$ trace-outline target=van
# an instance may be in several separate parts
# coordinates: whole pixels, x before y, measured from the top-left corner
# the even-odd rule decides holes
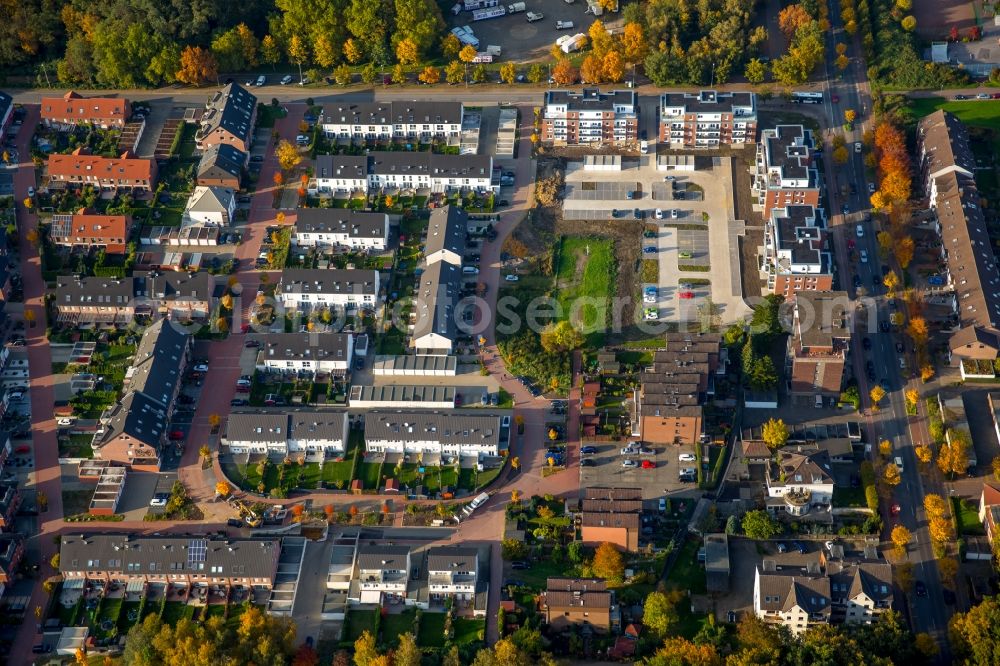
[[[256,86],[259,87],[265,85],[266,81],[266,76],[262,75],[257,78],[256,82]]]
[[[463,274],[468,275],[479,275],[479,268],[472,266],[465,266],[462,270]]]
[[[900,474],[902,474],[904,468],[902,459],[900,456],[896,456],[895,458],[894,456],[894,463],[897,467],[899,470]]]
[[[819,395],[815,395],[815,408],[819,409],[823,407],[823,396]]]
[[[489,494],[484,492],[479,495],[473,499],[469,506],[470,509],[475,509],[482,505],[489,500]]]

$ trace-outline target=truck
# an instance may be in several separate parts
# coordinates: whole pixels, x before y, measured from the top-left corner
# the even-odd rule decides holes
[[[560,49],[567,54],[577,51],[585,43],[587,36],[583,33],[577,33],[577,34],[566,40],[560,45]]]
[[[479,41],[474,35],[471,27],[468,26],[454,27],[451,31],[459,40],[463,45],[471,45],[478,49]]]
[[[487,8],[475,10],[472,13],[472,17],[473,21],[478,21],[501,17],[505,15],[506,11],[502,5],[497,7]]]
[[[526,11],[526,6],[525,2],[515,2],[515,3],[508,5],[507,11],[511,14],[522,12]]]
[[[496,45],[488,45],[485,50],[485,52],[491,55],[496,58],[501,56],[502,51],[500,46]]]
[[[544,19],[544,15],[538,11],[538,13],[534,12],[527,12],[526,17],[527,21],[530,22],[540,21],[540,20]]]
[[[464,0],[463,4],[466,11],[472,11],[479,9],[498,6],[500,4],[500,0]]]
[[[574,21],[565,21],[561,20],[556,22],[556,30],[570,29],[574,29]]]

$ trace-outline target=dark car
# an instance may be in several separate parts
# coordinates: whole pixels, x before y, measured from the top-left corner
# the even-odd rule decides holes
[[[875,366],[872,360],[868,360],[866,363],[866,372],[872,375],[875,371]]]
[[[251,339],[246,341],[244,346],[246,347],[244,348],[255,348],[260,346],[260,341]]]
[[[234,407],[241,406],[245,406],[249,404],[248,400],[237,398],[232,399],[230,404]]]
[[[887,393],[890,391],[890,387],[889,382],[887,378],[882,378],[879,382],[880,387]]]
[[[363,358],[359,358],[355,360],[355,364],[354,367],[356,371],[361,371],[364,367],[364,360]]]
[[[583,446],[580,450],[582,454],[596,454],[598,449],[594,446],[587,446]]]
[[[260,155],[255,155],[250,158],[251,163],[252,162],[262,162],[264,158]]]
[[[640,209],[636,208],[635,210],[634,208],[633,214],[635,219],[642,219],[643,217],[643,213]]]
[[[185,394],[180,394],[178,397],[178,402],[181,404],[194,404],[195,400],[193,397]]]
[[[800,554],[803,554],[807,551],[803,543],[798,541],[792,541],[792,547],[796,549]]]
[[[862,283],[861,279],[859,275],[854,275],[853,280],[853,285],[855,289],[861,288],[862,284]]]
[[[650,253],[648,254],[657,253],[658,249],[656,247],[652,246],[647,246],[643,248],[644,253]]]
[[[879,323],[879,327],[882,332],[889,332],[890,328],[890,324],[888,320],[884,320]]]
[[[856,195],[857,193],[857,188],[856,183],[851,182],[850,187],[850,194],[852,195]]]
[[[869,337],[864,337],[862,341],[863,347],[866,350],[871,350],[872,348],[872,343]]]
[[[928,593],[927,588],[923,581],[919,580],[915,582],[914,586],[917,597],[927,597]]]
[[[969,98],[965,95],[955,95],[954,99],[959,101],[968,99]]]
[[[905,347],[903,343],[901,342],[896,342],[895,345],[896,352],[901,354],[905,353]]]
[[[526,570],[530,569],[529,563],[525,561],[516,560],[511,562],[511,568],[515,570]]]
[[[956,597],[955,593],[951,590],[947,588],[942,588],[942,593],[944,600],[947,605],[955,605],[956,601]]]
[[[589,467],[596,466],[596,462],[590,458],[583,458],[580,462],[580,467]]]
[[[242,520],[238,519],[227,519],[227,525],[231,527],[238,528],[242,528],[243,524]]]

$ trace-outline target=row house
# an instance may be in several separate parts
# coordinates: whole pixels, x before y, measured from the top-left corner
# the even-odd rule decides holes
[[[433,546],[425,549],[371,542],[356,546],[350,571],[351,578],[348,590],[348,600],[354,604],[403,604],[424,609],[441,606],[450,600],[471,608],[477,617],[485,614],[485,594],[488,577],[483,575],[484,568],[478,549],[464,546]],[[348,561],[345,553],[345,566]]]
[[[579,92],[560,90],[546,91],[543,105],[541,138],[542,142],[562,145],[617,144],[636,141],[638,137],[639,109],[637,93],[631,90],[620,90],[603,93],[598,89],[585,88]]]
[[[410,101],[355,103],[337,103],[325,105],[317,122],[327,138],[343,140],[371,140],[416,139],[422,141],[456,139],[460,137],[464,112],[462,102],[436,101]]]
[[[787,355],[791,368],[790,389],[789,394],[794,397],[811,399],[815,396],[836,398],[840,396],[851,335],[850,314],[853,308],[849,295],[842,291],[800,291],[794,301],[793,330],[788,342]]]
[[[598,634],[607,634],[621,623],[613,590],[609,590],[604,579],[594,578],[547,578],[546,589],[540,596],[540,606],[545,615],[545,620],[551,630],[561,632],[573,627],[586,628]]]
[[[314,377],[318,375],[328,375],[343,376],[349,372],[353,356],[354,336],[350,334],[319,332],[307,332],[303,333],[271,333],[257,337],[261,344],[257,356],[256,367],[258,371],[285,374],[302,374]]]
[[[217,92],[207,101],[205,110],[200,119],[200,125],[195,137],[197,147],[203,150],[223,144],[232,146],[247,156],[252,149],[257,110],[257,98],[238,84],[230,83]]]
[[[477,549],[457,546],[446,546],[427,549],[426,558],[430,602],[441,601],[450,598],[462,601],[470,601],[474,598],[480,573]]]
[[[501,448],[500,435],[501,416],[493,413],[418,410],[402,411],[372,410],[365,414],[365,441],[367,453],[434,454],[444,456],[467,457],[498,456]]]
[[[415,318],[412,335],[412,345],[418,355],[448,355],[452,353],[458,336],[458,316],[455,309],[460,296],[463,281],[462,262],[468,226],[468,215],[454,205],[432,210],[424,247],[424,270],[420,275],[414,310]]]
[[[711,90],[704,90],[696,93],[670,92],[661,95],[659,109],[659,142],[676,149],[704,148],[708,149],[726,145],[742,146],[756,141],[757,123],[756,95],[751,92],[740,92],[722,93]]]
[[[588,487],[583,489],[579,515],[580,519],[581,539],[585,545],[595,547],[605,542],[612,543],[625,552],[638,552],[642,513],[642,497],[641,490],[636,488]]]
[[[0,484],[0,530],[10,532],[14,526],[14,522],[17,512],[21,505],[22,497],[16,480],[9,483]]]
[[[796,205],[820,207],[820,180],[813,159],[813,154],[816,149],[811,130],[799,125],[780,125],[763,131],[757,149],[752,189],[757,204],[762,210],[764,219],[769,219],[772,209]]]
[[[406,599],[410,580],[411,562],[411,550],[409,546],[373,545],[359,547],[356,554],[355,563],[356,570],[355,579],[358,583],[356,598],[359,603],[380,605],[384,602],[402,601]]]
[[[391,408],[414,409],[454,409],[457,392],[456,388],[451,386],[399,384],[366,385],[352,384],[349,396],[349,406],[354,409]]]
[[[243,170],[249,160],[249,155],[232,144],[224,143],[217,143],[205,149],[196,170],[195,181],[198,186],[227,188],[238,191],[240,189]]]
[[[84,97],[73,91],[69,91],[61,97],[42,97],[40,115],[43,123],[50,127],[61,130],[68,130],[80,125],[92,125],[105,129],[123,129],[129,117],[129,101],[124,98],[100,97]]]
[[[317,161],[312,188],[318,193],[344,197],[381,191],[409,191],[424,190],[434,193],[444,193],[456,191],[499,192],[499,175],[495,173],[491,155],[448,155],[429,152],[397,151],[373,151],[363,156],[341,155],[322,156]]]
[[[136,157],[129,152],[124,152],[118,157],[110,158],[85,153],[82,147],[69,154],[52,154],[48,155],[47,172],[50,187],[90,185],[99,190],[115,192],[119,190],[132,191],[151,191],[155,188],[157,176],[157,165],[155,161]]]
[[[182,225],[205,225],[221,227],[227,227],[234,221],[237,205],[237,199],[235,190],[229,188],[213,186],[196,186],[187,201],[183,215]]]
[[[215,277],[207,272],[192,273],[151,271],[147,272],[135,272],[131,278],[57,276],[54,305],[59,323],[66,325],[71,324],[81,328],[128,325],[137,317],[165,316],[177,321],[200,321],[206,319],[211,309],[216,290]]]
[[[766,280],[768,290],[776,294],[783,295],[789,302],[801,291],[825,291],[833,288],[833,271],[831,255],[826,246],[826,222],[822,209],[807,205],[790,205],[779,208],[771,208],[766,224],[761,264],[762,275]]]
[[[291,239],[292,245],[297,247],[342,250],[359,250],[381,252],[387,248],[389,222],[387,214],[349,209],[329,208],[305,208],[297,211],[293,234]]]
[[[305,311],[328,308],[337,308],[349,311],[360,309],[373,309],[377,304],[380,286],[378,271],[358,269],[295,269],[285,268],[275,291],[275,296],[286,310],[295,311]]]
[[[88,212],[86,209],[80,209],[78,213],[64,214],[56,214],[52,216],[49,237],[52,243],[64,247],[87,250],[91,248],[100,248],[110,255],[120,255],[125,253],[132,224],[131,215],[107,215]]]
[[[150,583],[164,583],[191,588],[223,585],[269,589],[273,586],[277,571],[281,547],[280,539],[237,538],[213,535],[187,536],[149,536],[130,533],[108,534],[73,534],[63,535],[59,541],[60,570],[67,586],[88,582],[115,583],[126,589],[143,588]]]
[[[231,453],[244,454],[264,454],[280,458],[301,453],[343,453],[348,435],[347,411],[297,411],[276,413],[242,412],[231,413],[227,421],[223,443],[227,445]]]

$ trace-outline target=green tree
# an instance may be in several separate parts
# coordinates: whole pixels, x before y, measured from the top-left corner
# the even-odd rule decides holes
[[[566,320],[554,324],[550,324],[544,328],[541,334],[541,344],[544,350],[551,354],[575,350],[581,347],[585,341],[585,337]]]
[[[360,75],[363,82],[370,85],[378,79],[378,71],[373,63],[369,62],[362,69]]]
[[[345,86],[352,82],[352,74],[350,69],[346,64],[342,64],[334,70],[333,75],[335,82],[339,85]]]
[[[748,61],[745,68],[744,75],[751,84],[757,85],[763,82],[766,76],[767,69],[766,64],[762,62],[759,59],[755,58]]]
[[[388,35],[389,19],[392,15],[393,8],[383,0],[351,0],[350,5],[347,10],[347,19],[346,26],[351,35],[361,43],[369,53],[382,46],[386,43]]]
[[[288,43],[288,54],[290,61],[298,65],[300,77],[301,79],[301,71],[302,65],[308,61],[310,55],[309,51],[309,47],[306,41],[297,34],[292,34]]]
[[[443,57],[451,59],[457,59],[462,47],[461,41],[452,33],[449,32],[441,41],[441,50]]]
[[[392,74],[392,82],[399,85],[407,83],[407,76],[402,64],[398,64],[394,66]]]
[[[394,0],[396,19],[396,31],[391,38],[394,44],[404,39],[409,39],[415,44],[420,58],[429,50],[444,31],[445,25],[439,5],[432,0]]]
[[[666,637],[676,625],[679,620],[679,615],[676,598],[660,591],[654,591],[647,596],[643,605],[643,624],[653,631],[661,638]]]
[[[955,613],[949,622],[948,635],[951,645],[960,661],[956,662],[977,666],[991,666],[1000,663],[1000,604],[996,596],[988,596],[966,613]]]
[[[454,60],[445,67],[445,79],[450,84],[459,84],[463,83],[465,75],[465,65],[461,62],[457,60]]]
[[[324,35],[317,35],[312,45],[313,62],[320,67],[327,68],[332,67],[339,59],[341,54],[328,36]],[[345,57],[348,50],[347,42],[346,41],[343,50]]]
[[[753,510],[744,514],[741,524],[744,532],[747,536],[753,539],[763,540],[770,539],[781,532],[781,525],[769,514],[763,510]]]
[[[750,377],[750,386],[756,390],[770,390],[776,388],[778,381],[778,376],[773,362],[770,356],[764,356],[755,360]]]
[[[487,74],[484,64],[478,64],[473,68],[471,77],[473,82],[478,83],[484,83],[487,79]]]
[[[260,55],[262,62],[273,66],[280,62],[281,58],[281,50],[275,38],[271,35],[266,35],[262,40],[260,50]]]

